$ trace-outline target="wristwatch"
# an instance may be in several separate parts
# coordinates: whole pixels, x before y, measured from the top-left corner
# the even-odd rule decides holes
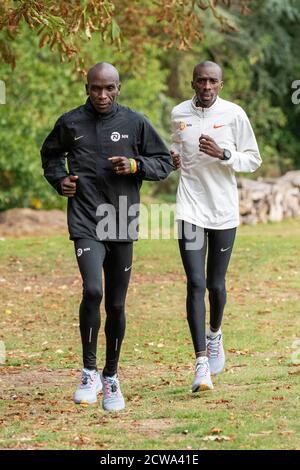
[[[230,159],[232,155],[230,150],[226,149],[223,149],[223,155],[222,160],[228,160]]]
[[[145,176],[145,172],[143,168],[143,164],[140,160],[136,160],[137,166],[137,176],[138,176],[142,177]]]

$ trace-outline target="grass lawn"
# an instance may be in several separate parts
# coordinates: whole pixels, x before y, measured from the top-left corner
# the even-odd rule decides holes
[[[227,278],[228,300],[224,317],[223,329],[227,359],[225,371],[214,379],[215,390],[196,394],[190,392],[193,375],[194,359],[190,336],[185,316],[185,278],[175,240],[142,240],[135,244],[134,267],[127,302],[127,330],[122,350],[119,374],[127,406],[123,412],[112,414],[104,413],[100,404],[86,408],[72,404],[72,396],[80,375],[81,353],[78,325],[78,306],[81,296],[81,282],[71,242],[66,237],[9,239],[0,241],[0,277],[1,299],[0,338],[6,345],[7,359],[0,367],[0,448],[27,449],[248,449],[299,449],[300,405],[299,395],[300,355],[299,309],[300,303],[300,219],[282,223],[240,228]],[[103,366],[104,340],[103,330],[105,313],[103,310],[98,352],[99,367]]]

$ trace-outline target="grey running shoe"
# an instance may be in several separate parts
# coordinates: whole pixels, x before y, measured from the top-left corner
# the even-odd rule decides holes
[[[209,364],[208,359],[207,357],[200,357],[196,359],[195,372],[195,376],[194,381],[192,385],[192,392],[211,390],[214,388],[211,379]]]
[[[208,335],[206,339],[207,341],[207,355],[209,363],[210,369],[211,374],[215,375],[220,373],[223,369],[225,364],[225,355],[223,345],[222,336],[222,332],[214,337]]]
[[[95,370],[89,370],[84,368],[82,371],[81,383],[79,385],[74,395],[74,402],[77,404],[93,404],[97,402],[97,395],[102,389],[102,385],[99,373]]]
[[[101,379],[103,387],[103,399],[102,403],[103,409],[110,412],[115,411],[119,411],[125,408],[125,403],[124,398],[121,391],[119,382],[117,374],[110,377],[108,376],[104,377],[101,373]]]

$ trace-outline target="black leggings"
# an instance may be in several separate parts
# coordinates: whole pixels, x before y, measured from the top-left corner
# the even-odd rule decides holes
[[[80,328],[83,352],[83,364],[85,368],[93,369],[97,367],[96,355],[98,334],[100,326],[100,305],[103,296],[102,279],[102,267],[104,272],[105,286],[105,299],[106,321],[105,325],[106,345],[106,360],[103,375],[113,376],[117,372],[117,368],[121,346],[124,337],[126,324],[125,315],[125,302],[131,271],[133,246],[132,242],[104,242],[88,239],[76,239],[75,248],[77,259],[83,282],[83,296],[79,311],[80,321]]]
[[[221,230],[204,229],[184,221],[179,221],[179,244],[181,256],[187,279],[187,298],[186,303],[187,313],[187,317],[196,354],[202,352],[206,352],[205,317],[206,312],[204,299],[206,288],[209,292],[210,316],[210,326],[215,332],[220,328],[224,309],[226,302],[226,294],[225,277],[233,247],[236,232],[236,228]],[[208,244],[207,271],[207,277],[205,280],[205,261]],[[191,231],[196,234],[197,240],[191,243]]]

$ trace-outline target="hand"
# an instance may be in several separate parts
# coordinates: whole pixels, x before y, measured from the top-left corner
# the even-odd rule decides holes
[[[113,166],[113,171],[118,175],[126,175],[131,173],[130,168],[130,162],[128,158],[127,157],[117,156],[107,158],[112,162]]]
[[[222,159],[223,157],[223,149],[219,147],[215,141],[211,137],[207,135],[201,134],[200,138],[199,139],[199,150],[203,152],[204,152],[210,156],[215,158]]]
[[[181,156],[179,154],[175,154],[175,152],[171,150],[170,152],[172,160],[172,163],[176,170],[180,168],[181,168]]]
[[[79,177],[74,175],[69,175],[68,177],[64,178],[62,182],[61,183],[62,195],[68,197],[74,197],[76,193],[76,181],[77,181]]]

